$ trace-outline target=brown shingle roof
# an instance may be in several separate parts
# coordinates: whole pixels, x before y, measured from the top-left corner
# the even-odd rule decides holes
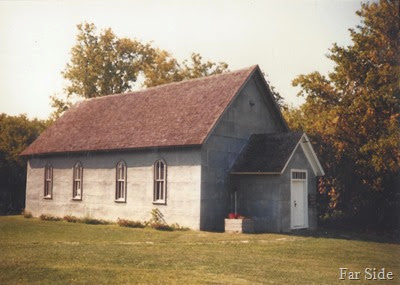
[[[71,108],[26,149],[20,155],[27,155],[73,152],[145,148],[152,147],[159,147],[201,145],[223,112],[248,78],[259,66],[253,66],[248,68],[228,73],[170,84],[131,93],[108,96],[87,100],[77,104]]]
[[[251,136],[247,145],[242,152],[240,156],[232,168],[230,173],[281,173],[294,150],[296,146],[299,142],[303,134],[299,132],[285,132],[287,133],[256,134]]]

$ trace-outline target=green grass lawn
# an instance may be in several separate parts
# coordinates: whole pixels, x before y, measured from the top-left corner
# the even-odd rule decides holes
[[[52,222],[35,219],[25,219],[21,216],[0,217],[0,284],[110,284],[163,283],[196,284],[200,283],[231,284],[333,284],[337,283],[366,284],[366,280],[346,282],[338,280],[340,267],[346,267],[354,271],[364,271],[365,267],[385,268],[394,273],[395,280],[388,283],[400,285],[400,244],[352,240],[338,237],[318,236],[271,234],[233,234],[186,231],[163,232],[151,229],[141,229],[123,228],[116,225],[93,225],[68,223],[64,221]],[[383,282],[368,282],[371,284]]]

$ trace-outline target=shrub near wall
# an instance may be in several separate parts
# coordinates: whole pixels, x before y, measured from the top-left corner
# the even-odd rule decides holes
[[[117,223],[118,225],[123,227],[138,228],[144,228],[145,226],[145,224],[138,221],[134,221],[123,219],[119,219],[118,217]]]
[[[124,219],[117,218],[117,223],[119,226],[133,228],[142,228],[149,227],[157,230],[168,231],[175,231],[173,230],[186,231],[190,228],[183,227],[176,223],[171,225],[168,225],[163,218],[162,214],[158,209],[154,209],[151,213],[152,217],[149,221],[145,222],[135,221]],[[71,215],[67,215],[62,218],[58,217],[48,214],[43,214],[38,217],[44,221],[57,221],[64,220],[70,223],[82,223],[94,225],[108,225],[113,223],[108,221],[92,218],[88,216],[83,218],[79,218]],[[22,212],[25,218],[31,218],[32,214],[26,210]]]
[[[67,215],[66,217],[65,215],[63,219],[68,222],[73,223],[82,222],[82,220],[76,217],[71,215]]]
[[[24,217],[25,218],[32,218],[33,216],[31,212],[25,210],[24,209],[22,213],[21,213]]]
[[[44,221],[60,221],[61,219],[61,218],[48,214],[43,214],[39,216],[40,219]]]

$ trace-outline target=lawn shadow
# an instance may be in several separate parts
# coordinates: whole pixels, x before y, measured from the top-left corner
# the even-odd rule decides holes
[[[294,236],[324,238],[338,239],[349,240],[362,241],[382,243],[395,244],[400,244],[400,238],[399,233],[392,233],[390,234],[386,233],[366,232],[344,229],[319,228],[315,230],[305,229],[294,230],[286,235]]]

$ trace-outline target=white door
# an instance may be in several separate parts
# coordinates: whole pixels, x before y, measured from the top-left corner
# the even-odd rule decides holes
[[[295,229],[298,228],[304,228],[308,226],[307,223],[308,222],[307,215],[307,203],[306,199],[307,195],[306,171],[292,171],[291,188],[291,228]]]

